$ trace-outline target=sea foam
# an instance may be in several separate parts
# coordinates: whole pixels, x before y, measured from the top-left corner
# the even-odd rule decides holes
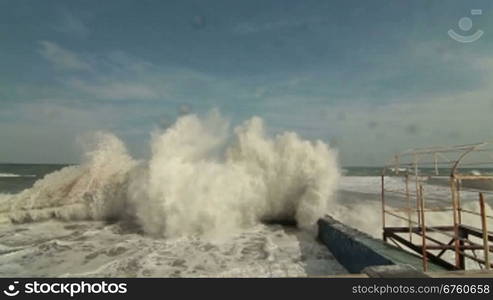
[[[321,141],[311,142],[300,138],[296,133],[287,132],[271,137],[265,132],[263,121],[259,117],[254,117],[232,130],[226,120],[214,112],[203,118],[192,114],[180,117],[172,127],[153,133],[151,141],[151,158],[146,161],[137,161],[130,156],[123,142],[110,133],[98,133],[87,143],[88,149],[81,165],[68,167],[48,175],[36,182],[32,188],[1,201],[0,211],[14,222],[26,222],[50,219],[75,220],[130,220],[140,225],[146,233],[161,236],[179,236],[192,234],[221,235],[265,221],[295,220],[300,227],[311,227],[327,210],[327,206],[333,197],[339,176],[336,153]]]

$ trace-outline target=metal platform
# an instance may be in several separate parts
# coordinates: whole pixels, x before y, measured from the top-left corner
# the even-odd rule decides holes
[[[381,198],[383,233],[383,240],[418,254],[422,257],[423,271],[429,270],[429,261],[450,270],[465,270],[469,259],[481,269],[490,270],[493,266],[490,260],[490,254],[493,250],[493,233],[488,231],[493,218],[487,214],[487,200],[493,200],[493,145],[490,141],[480,143],[447,147],[433,147],[408,150],[395,155],[382,171],[381,184]],[[471,203],[471,193],[476,193],[477,210],[464,207],[462,201],[466,192]],[[433,224],[437,213],[450,216],[450,222],[443,224]],[[463,216],[465,214],[474,216],[479,221],[469,225]],[[443,189],[448,186],[448,196],[439,195],[433,190],[439,187]],[[388,188],[388,179],[393,181],[393,188]],[[444,257],[452,252],[453,260]]]

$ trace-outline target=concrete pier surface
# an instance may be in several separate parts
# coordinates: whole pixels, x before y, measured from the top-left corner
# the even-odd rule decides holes
[[[468,271],[455,271],[433,272],[428,272],[424,273],[427,277],[434,278],[493,278],[493,271],[473,270]],[[380,276],[373,276],[369,274],[363,273],[358,273],[356,274],[344,274],[340,275],[328,276],[325,278],[367,278],[382,277]],[[395,278],[401,278],[401,276],[392,276]],[[415,277],[410,276],[413,278]],[[421,277],[423,276],[418,276]]]
[[[493,271],[481,270],[468,270],[464,271],[455,271],[433,272],[427,272],[426,274],[430,276],[430,277],[439,278],[462,278],[460,277],[467,278],[493,278]]]
[[[328,215],[318,220],[318,237],[327,247],[332,254],[351,274],[344,274],[328,277],[361,277],[384,278],[419,278],[442,277],[470,277],[493,278],[493,271],[479,270],[457,271],[451,271],[439,265],[428,262],[428,271],[423,273],[423,262],[421,257],[389,244],[382,240],[376,239],[366,234],[336,220]]]

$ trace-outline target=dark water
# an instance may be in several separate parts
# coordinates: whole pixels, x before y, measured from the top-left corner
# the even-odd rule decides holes
[[[16,193],[32,186],[37,180],[42,179],[45,175],[61,169],[69,165],[45,164],[0,164],[0,193]]]
[[[343,175],[350,176],[382,176],[383,167],[342,167]],[[457,171],[463,174],[474,174],[493,175],[493,168],[462,168]],[[419,174],[425,176],[429,176],[436,175],[436,171],[435,168],[419,168]],[[450,176],[450,168],[438,168],[438,172],[440,176]],[[393,170],[387,169],[386,172],[387,175],[392,175]],[[401,173],[406,170],[404,169],[399,170]],[[410,172],[413,173],[412,169]]]
[[[0,193],[17,193],[27,188],[30,188],[37,180],[41,179],[48,174],[70,165],[52,164],[0,164]],[[381,167],[342,167],[344,176],[380,176],[382,169]]]
[[[70,165],[54,164],[0,164],[0,193],[17,193],[27,188],[30,188],[37,180],[41,179],[48,174]],[[352,166],[354,167],[342,167],[342,173],[346,176],[380,176],[382,173],[382,167]],[[493,169],[475,168],[477,169],[467,169],[461,170],[465,173],[479,172],[482,174],[493,174]],[[433,168],[424,168],[419,170],[421,175],[433,175],[435,171]],[[449,169],[440,169],[440,175],[448,175]]]
[[[360,166],[362,167],[356,166],[352,166],[354,167],[342,167],[342,171],[343,175],[348,176],[380,176],[382,173],[382,167],[368,167]]]

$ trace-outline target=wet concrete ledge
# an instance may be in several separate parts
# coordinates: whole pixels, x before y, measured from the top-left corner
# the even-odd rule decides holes
[[[364,233],[342,223],[329,216],[326,216],[318,220],[318,237],[327,247],[339,262],[351,273],[361,273],[366,268],[374,266],[397,265],[406,265],[420,271],[422,270],[422,259],[418,256],[400,249],[381,240],[376,239]],[[428,268],[430,272],[442,272],[447,270],[442,267],[429,263]],[[402,274],[397,277],[404,277]]]

